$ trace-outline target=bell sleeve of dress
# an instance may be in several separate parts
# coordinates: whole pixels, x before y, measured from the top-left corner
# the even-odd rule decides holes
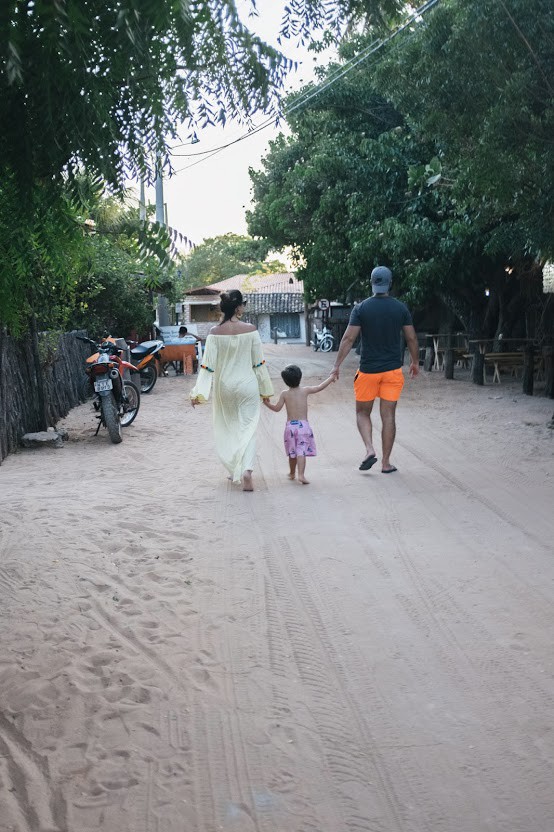
[[[208,401],[210,395],[213,377],[216,369],[217,361],[217,336],[208,335],[203,353],[201,366],[199,368],[198,375],[196,383],[190,392],[190,399],[198,399],[199,403],[204,403]]]
[[[252,365],[257,378],[260,395],[262,397],[270,397],[274,394],[273,387],[264,358],[261,340],[258,331],[253,334],[252,343]]]

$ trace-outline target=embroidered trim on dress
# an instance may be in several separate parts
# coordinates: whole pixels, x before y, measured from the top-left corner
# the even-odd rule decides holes
[[[266,363],[265,360],[262,360],[260,363],[253,365],[254,370],[255,369],[265,364]]]
[[[201,369],[207,370],[209,372],[213,373],[214,371],[215,370],[211,368],[206,365],[202,364],[201,367]]]

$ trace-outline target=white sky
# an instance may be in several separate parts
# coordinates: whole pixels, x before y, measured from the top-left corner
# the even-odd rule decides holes
[[[285,129],[284,122],[279,129],[272,125],[205,161],[164,181],[164,198],[167,205],[168,224],[197,244],[204,239],[229,232],[246,233],[245,211],[250,204],[250,188],[249,167],[259,168],[262,157],[267,153],[269,141]],[[280,23],[287,0],[258,0],[257,5],[259,17],[248,19],[249,0],[239,0],[238,7],[246,11],[243,18],[247,25],[268,42],[276,46]],[[314,78],[314,65],[328,62],[329,58],[311,52],[292,41],[285,40],[279,49],[300,65],[297,71],[292,70],[285,85],[286,91],[298,88]],[[225,128],[217,127],[196,130],[199,143],[178,149],[176,153],[195,153],[217,147],[247,132],[247,128],[229,120]],[[191,158],[174,158],[174,168],[184,167],[203,157],[196,156]],[[254,124],[259,124],[267,118],[262,112],[253,117]],[[147,201],[154,202],[154,190],[148,188]],[[186,142],[189,129],[183,129],[181,139]]]

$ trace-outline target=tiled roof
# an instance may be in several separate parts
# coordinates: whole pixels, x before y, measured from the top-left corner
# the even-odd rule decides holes
[[[303,295],[299,292],[271,292],[264,291],[252,293],[245,292],[244,297],[247,302],[247,313],[254,315],[261,314],[290,313],[302,313],[304,310],[304,304]]]
[[[234,289],[239,289],[243,294],[262,293],[303,294],[304,289],[303,282],[297,280],[293,272],[281,273],[258,275],[238,275],[210,285],[187,291],[187,295],[217,294]]]

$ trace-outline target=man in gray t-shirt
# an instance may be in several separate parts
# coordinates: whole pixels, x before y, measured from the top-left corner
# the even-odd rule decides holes
[[[382,473],[391,473],[397,470],[389,461],[396,433],[395,416],[396,406],[404,384],[402,369],[401,333],[403,333],[411,356],[409,373],[412,378],[419,374],[419,355],[417,338],[408,308],[402,303],[389,295],[393,274],[387,267],[379,266],[372,271],[371,278],[373,296],[365,300],[353,309],[349,323],[340,345],[333,372],[338,379],[340,366],[350,351],[357,337],[361,334],[361,356],[360,367],[354,378],[357,424],[366,448],[366,455],[360,466],[360,470],[369,470],[377,461],[373,444],[371,414],[375,398],[380,398],[380,411],[382,423]]]

